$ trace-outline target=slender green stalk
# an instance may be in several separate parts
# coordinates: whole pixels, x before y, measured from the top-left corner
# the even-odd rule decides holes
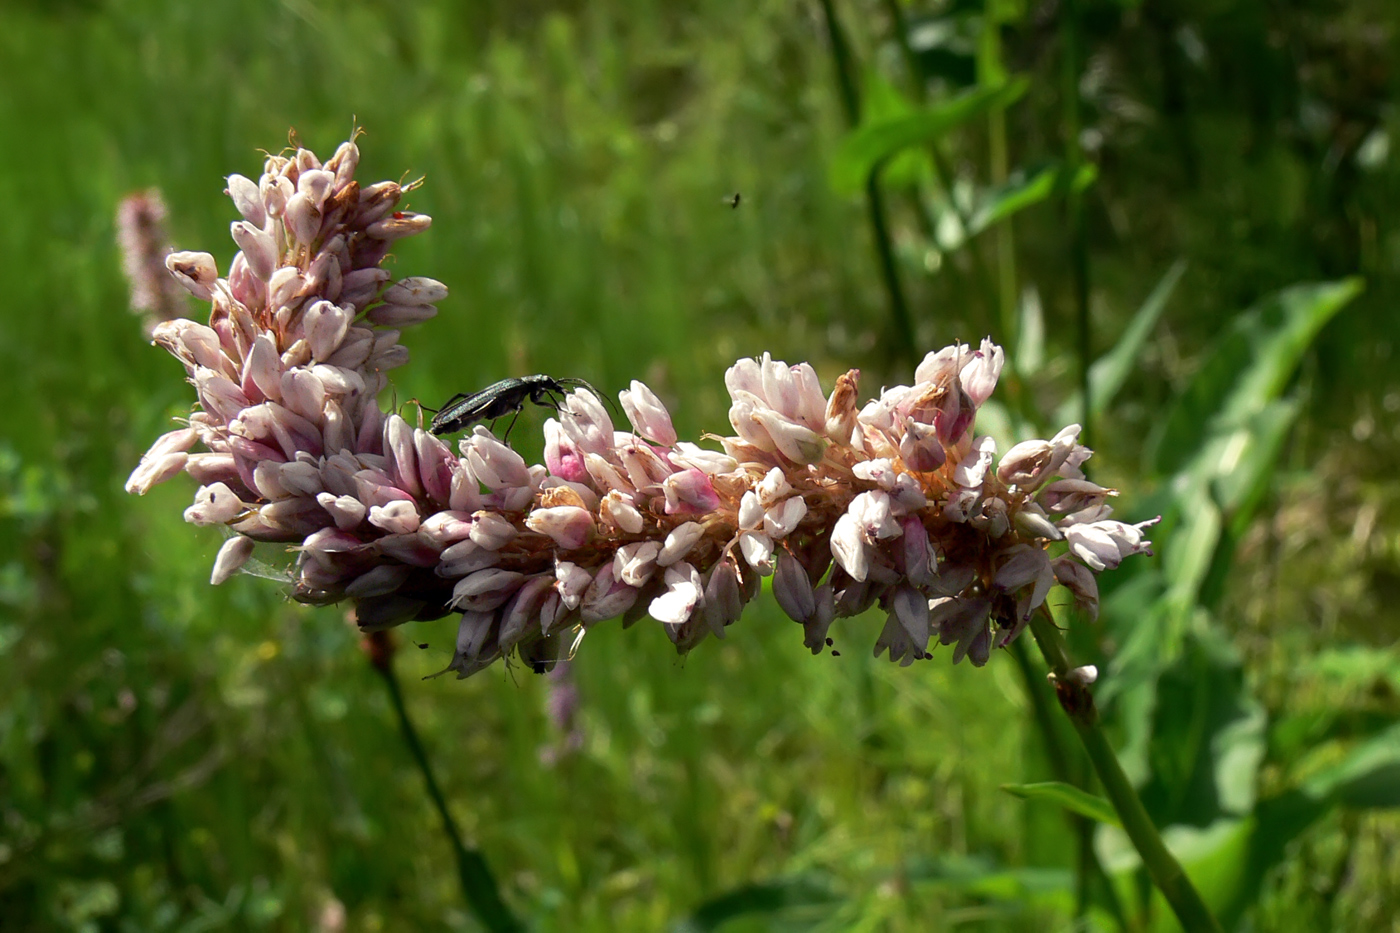
[[[383,677],[405,741],[423,777],[428,794],[440,816],[444,833],[452,847],[456,858],[460,885],[469,908],[479,922],[492,933],[519,933],[525,929],[505,904],[489,867],[480,852],[465,845],[434,776],[425,750],[408,714],[391,660],[386,658],[371,665]]]
[[[1047,663],[1058,678],[1057,693],[1060,703],[1079,735],[1093,767],[1126,832],[1143,861],[1144,866],[1185,930],[1221,933],[1221,929],[1180,864],[1167,848],[1118,760],[1099,723],[1092,696],[1088,688],[1067,677],[1071,669],[1065,645],[1050,613],[1043,607],[1032,617],[1031,626],[1037,643]]]
[[[889,300],[897,357],[912,362],[919,358],[912,320],[899,276],[888,225],[884,200],[878,184],[878,166],[867,180],[866,191],[869,216],[883,283]],[[833,0],[821,0],[822,7],[844,112],[850,126],[855,127],[860,121],[860,103],[856,83],[854,58],[833,4]]]
[[[1019,639],[1010,646],[1013,657],[1022,676],[1026,693],[1031,703],[1035,721],[1043,739],[1052,773],[1056,779],[1080,787],[1085,787],[1082,760],[1075,760],[1065,745],[1066,737],[1053,717],[1051,692],[1046,682],[1032,662],[1024,640]],[[1078,859],[1076,901],[1076,916],[1083,916],[1087,911],[1090,880],[1097,880],[1101,886],[1107,906],[1121,929],[1127,931],[1131,928],[1116,890],[1093,849],[1094,822],[1076,814],[1066,814],[1076,837]]]

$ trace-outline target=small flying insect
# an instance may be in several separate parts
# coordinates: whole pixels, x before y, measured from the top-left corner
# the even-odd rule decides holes
[[[430,425],[430,432],[438,436],[457,432],[481,421],[494,421],[508,414],[515,414],[505,432],[507,438],[527,400],[539,406],[559,410],[569,389],[576,387],[586,388],[603,401],[608,401],[598,390],[582,379],[569,377],[558,379],[542,374],[501,380],[471,394],[460,393],[449,400],[437,411]]]
[[[737,209],[741,202],[742,196],[740,192],[736,192],[731,195],[728,195],[723,198],[723,203],[728,204],[733,209]]]

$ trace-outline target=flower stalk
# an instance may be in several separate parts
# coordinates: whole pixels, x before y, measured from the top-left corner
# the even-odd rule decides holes
[[[1060,704],[1081,738],[1091,763],[1125,830],[1153,881],[1162,893],[1185,930],[1221,932],[1221,928],[1180,864],[1167,848],[1122,767],[1099,723],[1089,684],[1093,678],[1080,675],[1071,667],[1065,644],[1047,608],[1041,607],[1031,618],[1031,627],[1036,641],[1051,670]]]

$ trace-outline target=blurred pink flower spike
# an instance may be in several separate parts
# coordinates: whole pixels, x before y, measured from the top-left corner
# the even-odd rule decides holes
[[[451,671],[463,678],[513,654],[540,672],[570,653],[590,626],[621,615],[628,625],[649,614],[683,652],[734,624],[770,575],[777,605],[802,627],[804,646],[821,654],[833,622],[879,605],[888,616],[874,651],[907,666],[942,644],[979,666],[1016,638],[1057,584],[1093,619],[1099,607],[1096,574],[1151,548],[1143,534],[1156,520],[1127,525],[1109,518],[1111,490],[1085,480],[1078,426],[1016,445],[998,460],[993,438],[976,434],[976,415],[1001,376],[1005,352],[987,339],[976,349],[960,344],[926,355],[909,385],[893,386],[861,406],[858,370],[841,375],[826,396],[812,366],[762,358],[738,360],[725,374],[733,431],[714,451],[680,439],[662,398],[637,380],[618,396],[629,426],[615,426],[606,406],[585,387],[571,392],[545,428],[544,464],[530,464],[482,425],[452,447],[378,406],[387,371],[408,361],[399,330],[433,318],[448,290],[428,277],[393,278],[382,265],[394,240],[427,230],[430,218],[397,209],[406,188],[390,181],[361,187],[354,179],[360,153],[352,140],[323,163],[308,149],[269,157],[259,180],[230,175],[227,190],[242,218],[230,228],[238,249],[223,278],[209,253],[175,252],[164,260],[174,280],[210,308],[207,325],[179,318],[156,326],[153,340],[182,362],[197,397],[187,424],[158,438],[127,480],[136,495],[184,471],[200,485],[185,519],[232,530],[215,561],[211,582],[221,583],[247,565],[256,541],[283,542],[296,551],[292,595],[313,605],[351,600],[366,631],[461,612]]]

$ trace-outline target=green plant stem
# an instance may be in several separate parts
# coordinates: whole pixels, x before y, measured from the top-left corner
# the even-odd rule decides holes
[[[867,180],[866,191],[869,216],[883,283],[889,300],[897,357],[913,363],[919,358],[912,320],[899,276],[888,225],[884,201],[878,182],[880,167],[876,167]],[[860,121],[860,103],[855,80],[855,62],[832,0],[821,0],[822,7],[844,112],[849,126],[855,127]]]
[[[1051,691],[1043,677],[1032,662],[1024,640],[1018,639],[1009,646],[1023,679],[1026,692],[1031,703],[1034,716],[1045,746],[1052,773],[1056,779],[1080,787],[1085,786],[1082,761],[1074,761],[1065,745],[1066,738],[1053,716]],[[1076,837],[1078,858],[1076,902],[1076,916],[1083,916],[1087,911],[1089,880],[1096,879],[1101,883],[1107,905],[1120,929],[1127,931],[1131,928],[1118,894],[1093,848],[1094,822],[1077,814],[1066,814]]]
[[[423,777],[428,794],[440,816],[444,833],[452,847],[456,858],[460,885],[468,906],[479,922],[492,933],[520,933],[524,928],[503,901],[497,884],[484,858],[480,852],[465,845],[431,769],[426,752],[409,717],[391,661],[370,665],[383,676],[405,742]]]
[[[1061,705],[1078,733],[1094,769],[1129,838],[1138,852],[1148,873],[1165,898],[1185,930],[1221,933],[1221,929],[1180,864],[1166,847],[1100,726],[1090,690],[1066,677],[1071,669],[1064,642],[1048,610],[1042,607],[1032,616],[1031,625],[1037,644],[1060,685],[1057,691]]]

